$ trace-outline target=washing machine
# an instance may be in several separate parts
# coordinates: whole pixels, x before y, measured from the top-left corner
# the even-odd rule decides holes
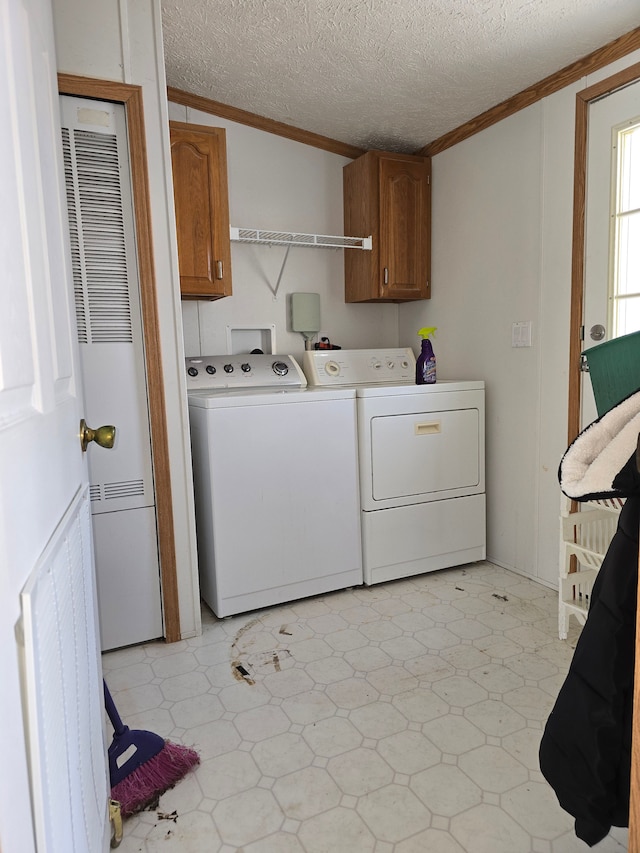
[[[202,598],[219,618],[363,583],[359,503],[356,403],[353,388],[310,388],[300,367],[292,356],[253,354],[249,355],[219,355],[186,359],[187,386],[194,484],[199,572]]]
[[[415,356],[410,348],[315,351],[305,352],[303,366],[310,386],[353,389],[356,394],[361,519],[364,583],[368,585],[486,559],[485,434],[485,390],[483,381],[440,381],[430,385],[415,385]]]

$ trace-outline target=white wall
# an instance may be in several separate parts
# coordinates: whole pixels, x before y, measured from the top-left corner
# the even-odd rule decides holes
[[[165,389],[178,581],[179,607],[182,637],[190,637],[200,632],[200,613],[191,474],[191,462],[185,389],[182,333],[177,278],[177,256],[170,165],[165,75],[160,24],[160,0],[53,0],[58,70],[66,73],[141,85],[143,94],[155,267],[159,314],[159,325]]]
[[[639,60],[637,52],[433,157],[432,300],[403,306],[399,310],[399,344],[417,346],[416,330],[425,324],[439,327],[434,342],[439,378],[481,378],[486,381],[488,558],[552,585],[557,585],[560,496],[556,472],[567,443],[568,365],[571,276],[575,93]],[[511,323],[529,320],[533,326],[533,347],[520,349],[511,348]]]
[[[232,243],[232,273],[233,295],[213,302],[183,302],[185,351],[189,355],[227,353],[226,326],[237,328],[274,324],[276,328],[276,350],[301,356],[305,342],[299,333],[291,332],[289,298],[291,292],[314,292],[320,294],[322,335],[344,348],[397,346],[397,305],[354,305],[344,303],[344,279],[343,250],[291,248],[277,293],[273,294],[285,254],[285,248]],[[231,226],[334,235],[343,235],[342,170],[349,159],[176,104],[169,104],[169,115],[172,120],[225,128],[226,132]]]

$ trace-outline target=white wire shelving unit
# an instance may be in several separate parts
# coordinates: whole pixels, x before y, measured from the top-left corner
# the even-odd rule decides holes
[[[232,242],[256,244],[275,246],[285,246],[286,250],[276,284],[272,291],[275,298],[279,287],[289,254],[291,246],[311,248],[372,250],[372,237],[355,237],[332,235],[326,235],[243,228],[230,226],[230,238]]]
[[[234,227],[229,228],[231,241],[258,244],[311,247],[320,248],[350,248],[368,250],[372,250],[372,237],[358,237],[338,236],[275,231]]]

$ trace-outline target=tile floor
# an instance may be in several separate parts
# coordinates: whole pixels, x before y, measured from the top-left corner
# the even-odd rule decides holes
[[[538,768],[537,751],[541,732],[571,658],[579,629],[572,618],[567,642],[557,636],[557,596],[554,591],[486,562],[381,585],[342,591],[218,621],[205,607],[202,636],[172,645],[152,643],[103,655],[104,673],[121,714],[132,728],[146,728],[199,749],[202,765],[160,799],[159,807],[126,820],[120,853],[167,851],[179,853],[544,853],[571,853],[590,849],[574,836],[572,819],[562,811]],[[627,830],[617,829],[592,850],[604,853],[627,850]]]

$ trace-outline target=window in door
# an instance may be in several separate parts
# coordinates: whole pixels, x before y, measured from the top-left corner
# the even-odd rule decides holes
[[[640,117],[614,129],[613,152],[613,167],[614,173],[612,201],[613,208],[611,217],[612,237],[611,243],[612,249],[609,304],[610,318],[609,326],[616,337],[640,330]]]

